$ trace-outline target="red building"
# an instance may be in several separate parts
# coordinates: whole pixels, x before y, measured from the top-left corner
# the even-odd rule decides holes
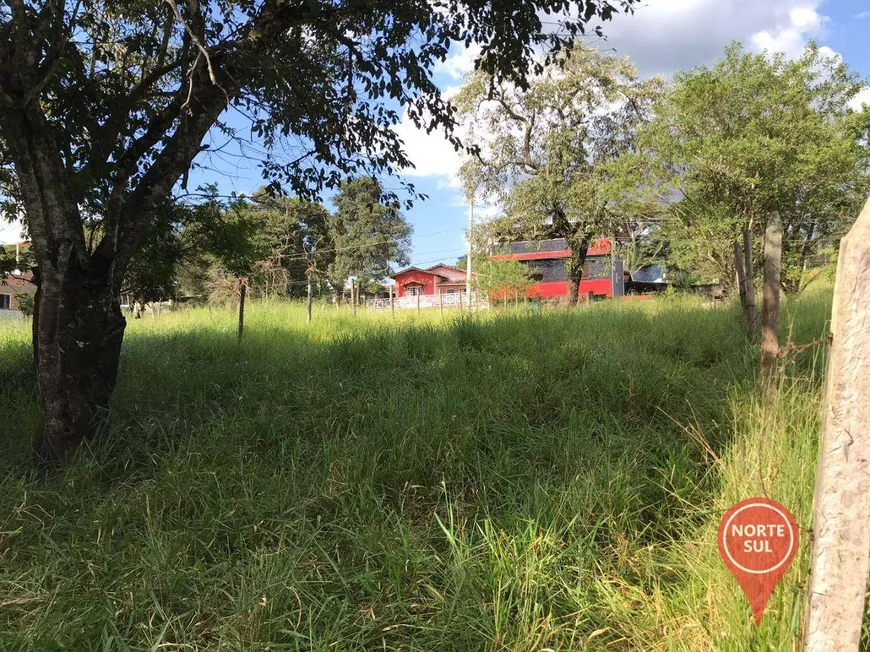
[[[530,267],[530,276],[535,282],[529,291],[529,296],[545,298],[567,296],[568,288],[568,275],[564,260],[572,255],[565,238],[537,241],[526,241],[514,242],[509,245],[507,253],[491,256],[491,260],[519,260]],[[611,271],[611,239],[602,238],[595,241],[588,250],[578,294],[584,296],[591,292],[595,295],[613,297],[613,287]]]
[[[413,267],[407,268],[390,277],[395,280],[396,288],[397,297],[420,295],[424,296],[444,294],[466,293],[466,271],[455,267],[440,264],[424,269]]]

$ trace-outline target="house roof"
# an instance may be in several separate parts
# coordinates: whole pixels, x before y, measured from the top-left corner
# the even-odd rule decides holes
[[[407,273],[407,272],[416,271],[433,275],[436,275],[428,270],[430,269],[425,269],[413,266],[401,270],[397,272],[389,277],[394,279],[400,275]]]
[[[432,270],[440,267],[462,272],[465,274],[466,270],[453,266],[445,264],[439,264],[428,267],[425,271]]]
[[[446,268],[465,273],[465,270],[450,265],[442,264],[437,264],[424,269],[414,266],[408,267],[397,272],[389,277],[394,279],[403,274],[410,272],[415,271],[446,279],[446,277],[431,271],[438,268]]]

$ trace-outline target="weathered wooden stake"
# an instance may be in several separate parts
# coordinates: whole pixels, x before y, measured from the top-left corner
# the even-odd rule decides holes
[[[458,297],[459,307],[459,309],[460,313],[463,313],[463,296],[461,292],[461,290]]]
[[[420,314],[421,304],[421,295],[419,292],[416,296],[416,304],[418,316]]]
[[[443,294],[439,292],[439,309],[440,315],[443,319]]]
[[[352,311],[353,317],[356,317],[357,311],[357,304],[356,295],[357,291],[356,286],[356,279],[351,279],[351,297]]]
[[[395,319],[394,300],[394,287],[395,286],[391,285],[389,286],[390,292],[390,298],[389,296],[390,304],[391,318]]]
[[[772,213],[769,218],[764,240],[764,265],[762,319],[762,379],[766,382],[772,378],[776,369],[779,350],[780,302],[780,276],[782,245],[782,224],[778,213]]]
[[[758,331],[758,316],[754,278],[754,268],[751,232],[747,229],[743,233],[743,245],[745,282],[746,304],[746,315],[749,334],[750,338],[754,338]]]
[[[247,278],[239,278],[239,293],[240,297],[239,308],[238,331],[238,341],[241,341],[244,329],[244,323],[245,305],[247,282]]]
[[[744,316],[744,322],[746,319],[747,302],[746,295],[746,279],[744,265],[744,259],[741,246],[736,240],[733,245],[734,253],[735,271],[737,287],[741,306],[741,310]]]
[[[813,539],[804,644],[805,652],[855,652],[859,651],[870,557],[870,204],[869,200],[850,233],[841,241],[831,321],[832,343],[828,354],[822,432],[813,516]]]
[[[310,273],[307,277],[307,297],[306,301],[307,315],[307,323],[311,323],[312,319],[312,285]]]

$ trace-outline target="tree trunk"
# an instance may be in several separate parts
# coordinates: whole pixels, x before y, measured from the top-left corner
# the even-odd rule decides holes
[[[582,281],[584,265],[589,245],[587,238],[569,238],[567,241],[571,251],[571,256],[567,259],[566,263],[568,274],[568,302],[570,306],[576,306],[578,302],[580,285]]]
[[[38,316],[34,326],[37,336],[35,353],[40,380],[44,415],[42,432],[37,434],[35,454],[39,463],[65,462],[72,456],[80,443],[94,435],[107,420],[110,397],[116,384],[123,336],[126,324],[120,308],[120,297],[110,280],[112,275],[83,269],[74,258],[62,273],[43,273],[39,287]]]

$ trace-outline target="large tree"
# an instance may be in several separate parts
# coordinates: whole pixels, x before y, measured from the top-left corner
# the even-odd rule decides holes
[[[479,230],[489,240],[564,238],[573,254],[567,260],[569,302],[576,303],[587,250],[596,238],[617,232],[626,216],[611,192],[612,165],[622,153],[633,150],[636,128],[649,119],[651,105],[659,99],[663,84],[661,77],[642,81],[630,61],[578,44],[559,53],[527,86],[500,79],[481,69],[472,75],[456,98],[459,109],[467,117],[470,141],[479,148],[477,165],[463,167],[467,195],[480,194],[493,198],[504,206],[504,216]]]
[[[663,210],[662,228],[670,243],[674,263],[730,287],[734,277],[733,245],[746,232],[750,241],[759,242],[771,213],[778,212],[784,227],[782,282],[789,291],[799,287],[804,260],[836,241],[856,216],[869,188],[865,153],[868,116],[847,107],[864,83],[839,57],[832,57],[811,44],[799,59],[789,60],[781,54],[745,52],[739,44],[732,44],[716,64],[675,75],[673,90],[656,109],[656,119],[641,133],[639,159],[648,164],[636,166],[636,182],[658,197]]]
[[[406,265],[410,263],[411,236],[412,228],[406,221],[395,202],[382,202],[383,192],[380,183],[371,176],[349,180],[342,184],[333,199],[335,211],[328,220],[328,237],[333,248],[332,255],[327,267],[327,277],[336,299],[340,301],[346,281],[352,275],[364,282],[379,281],[392,273],[391,264]]]
[[[593,17],[607,18],[636,0],[498,0],[490,3],[473,0],[163,0],[8,0],[0,6],[0,184],[12,208],[23,207],[41,273],[35,324],[44,419],[37,452],[44,459],[67,458],[105,415],[116,380],[125,325],[118,300],[125,272],[155,214],[207,145],[203,141],[215,126],[228,139],[236,135],[224,118],[229,110],[246,119],[266,149],[262,170],[270,180],[287,184],[296,195],[309,196],[347,176],[395,170],[410,164],[394,129],[403,104],[418,125],[450,132],[455,118],[430,77],[435,64],[445,59],[453,41],[480,44],[479,68],[496,77],[523,83],[541,49],[553,49],[572,41]],[[542,18],[552,22],[554,14],[564,17],[562,28],[546,31]],[[85,238],[85,222],[100,231],[92,246]]]

